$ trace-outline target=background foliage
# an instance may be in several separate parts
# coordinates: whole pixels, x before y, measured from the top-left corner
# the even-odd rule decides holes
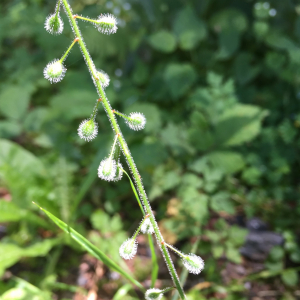
[[[96,65],[110,75],[111,83],[106,92],[113,108],[126,112],[142,111],[148,119],[143,132],[131,132],[121,120],[120,125],[139,169],[166,239],[188,253],[196,237],[202,236],[197,251],[206,261],[206,267],[201,276],[189,276],[185,286],[189,299],[243,299],[257,297],[272,299],[294,299],[298,295],[300,253],[299,238],[300,199],[299,195],[300,107],[300,6],[295,1],[209,0],[196,1],[159,0],[75,0],[71,3],[75,12],[93,18],[102,13],[111,12],[119,18],[119,29],[115,35],[103,36],[89,24],[80,21],[80,28]],[[51,36],[42,28],[46,16],[54,10],[55,1],[25,0],[2,0],[0,6],[0,185],[0,277],[0,291],[1,299],[69,299],[85,293],[75,285],[91,289],[81,278],[79,266],[85,258],[83,250],[54,226],[31,202],[37,203],[72,226],[122,266],[134,272],[136,277],[147,286],[151,265],[148,248],[132,264],[126,265],[118,256],[119,245],[133,232],[141,217],[127,178],[117,184],[100,181],[95,170],[110,147],[112,132],[104,111],[100,109],[98,117],[99,135],[92,143],[84,143],[77,135],[77,128],[81,120],[90,115],[97,95],[78,48],[74,47],[66,62],[68,70],[65,79],[60,84],[52,85],[42,77],[43,68],[49,61],[60,57],[72,40],[72,33],[64,13],[65,32],[59,36]],[[258,261],[241,250],[250,229],[249,221],[254,218],[264,225],[257,233],[267,232],[262,220],[282,239]],[[102,265],[102,276],[96,277],[99,299],[111,299],[119,287],[125,286],[127,293],[122,299],[140,299],[114,272],[110,272]],[[159,282],[163,287],[169,278],[165,270],[161,269]],[[141,270],[138,265],[142,260],[146,268]]]

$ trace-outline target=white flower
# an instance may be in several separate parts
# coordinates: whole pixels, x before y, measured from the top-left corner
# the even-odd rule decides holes
[[[163,296],[163,291],[159,289],[155,288],[150,288],[152,289],[148,289],[145,294],[145,299],[148,300],[160,300]]]
[[[64,78],[66,71],[66,70],[65,66],[60,62],[61,61],[56,59],[51,62],[47,64],[47,65],[44,69],[43,73],[45,78],[49,80],[52,83],[56,83],[60,81]]]
[[[145,116],[141,113],[137,112],[132,112],[134,113],[130,113],[128,117],[129,119],[130,120],[126,119],[126,124],[132,129],[137,131],[145,128],[146,120]]]
[[[49,33],[54,34],[61,34],[63,30],[64,27],[63,22],[59,15],[56,16],[56,14],[52,14],[47,17],[45,22],[44,27]]]
[[[132,238],[128,239],[121,245],[119,249],[119,253],[121,257],[127,260],[131,259],[136,255],[137,251],[137,247],[138,245],[136,241]]]
[[[187,255],[181,260],[183,260],[183,264],[187,269],[190,273],[197,274],[199,274],[204,268],[204,262],[201,257],[198,256],[192,253],[191,253]]]
[[[152,225],[149,217],[147,218],[146,218],[141,227],[141,229],[142,233],[147,234],[152,234],[154,233],[154,229]]]
[[[100,83],[103,88],[105,88],[109,85],[110,79],[108,75],[104,71],[100,70],[98,72],[97,70],[97,75],[99,79]]]
[[[95,119],[86,119],[80,123],[78,130],[78,134],[80,138],[85,140],[86,141],[90,141],[94,139],[97,136],[98,132],[98,124],[93,120]]]
[[[116,163],[114,159],[111,159],[110,157],[101,161],[101,162],[98,169],[98,177],[104,180],[109,181],[113,181],[116,175]]]
[[[103,14],[105,15],[101,15],[97,20],[96,26],[101,33],[107,34],[111,34],[116,32],[117,30],[117,21],[115,17],[113,15],[109,14]]]

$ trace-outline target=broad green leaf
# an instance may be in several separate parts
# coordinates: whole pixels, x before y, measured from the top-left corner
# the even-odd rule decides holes
[[[127,272],[120,268],[118,264],[117,264],[99,249],[72,228],[49,212],[44,209],[40,207],[49,218],[59,227],[68,234],[78,243],[89,253],[96,258],[102,261],[104,264],[113,269],[119,273],[138,287],[143,290],[144,290],[143,286],[137,281]]]
[[[152,47],[157,50],[162,52],[169,53],[174,51],[176,47],[176,39],[174,35],[170,32],[165,30],[162,30],[155,33],[149,37],[149,42]]]
[[[17,262],[23,257],[29,257],[44,256],[48,254],[51,248],[60,242],[60,239],[48,239],[41,242],[36,243],[26,248],[22,248],[14,244],[0,243],[0,277],[4,273],[5,269],[13,265]]]
[[[180,48],[184,50],[189,50],[193,49],[197,45],[199,41],[205,39],[207,33],[205,23],[197,17],[194,11],[190,6],[187,6],[181,10],[178,15],[175,19],[174,23],[173,28],[174,33],[178,36]]]
[[[27,176],[32,173],[40,175],[45,174],[46,170],[44,166],[39,159],[30,152],[26,150],[17,144],[7,140],[0,139],[0,175],[1,173],[1,169],[8,167],[23,175],[26,174]]]
[[[79,89],[80,90],[73,89],[73,90],[62,92],[55,96],[51,98],[50,103],[52,110],[57,113],[63,114],[65,119],[69,119],[89,117],[95,105],[98,96],[95,92],[87,90],[83,90]]]
[[[186,93],[190,87],[194,84],[197,78],[197,74],[193,66],[189,64],[185,63],[181,64],[177,63],[170,63],[172,64],[168,64],[165,70],[164,75],[164,79],[167,84],[171,94],[172,98],[176,100]]]
[[[299,278],[297,270],[293,269],[286,269],[288,270],[284,270],[281,275],[281,278],[286,285],[291,287],[296,286],[299,282]]]
[[[246,237],[248,233],[248,230],[244,228],[234,225],[230,227],[228,233],[228,238],[231,243],[235,246],[242,246],[245,242]]]
[[[211,27],[217,31],[235,30],[239,32],[243,32],[247,29],[248,25],[248,21],[246,17],[242,11],[234,9],[228,9],[218,12],[211,18],[210,23]]]
[[[28,108],[31,94],[34,91],[30,87],[14,85],[7,85],[0,93],[0,109],[1,113],[7,117],[14,119],[19,119],[24,115]]]
[[[232,146],[239,145],[252,140],[260,133],[261,127],[261,123],[262,119],[266,116],[266,112],[256,106],[249,105],[239,104],[230,109],[225,111],[221,117],[215,129],[216,138],[219,144],[226,146]]]
[[[17,122],[12,120],[8,120],[6,121],[0,121],[0,136],[3,138],[10,138],[18,136],[21,132],[22,130],[21,125]]]
[[[230,194],[226,192],[219,192],[211,197],[211,207],[214,211],[219,212],[225,212],[229,214],[234,214],[235,212],[234,206],[232,201],[230,198]]]
[[[232,151],[213,151],[205,156],[210,163],[216,168],[217,168],[221,169],[224,173],[229,174],[231,174],[239,171],[244,168],[245,163],[242,155],[236,152]]]
[[[235,248],[229,245],[226,250],[226,255],[227,259],[237,264],[240,264],[242,261],[241,256],[238,250],[238,249]]]
[[[16,283],[15,287],[5,292],[0,299],[1,300],[48,300],[52,299],[51,294],[49,291],[44,291],[31,284],[23,279],[14,277],[13,279]]]
[[[29,211],[25,209],[20,208],[12,202],[10,200],[10,202],[3,200],[0,199],[0,223],[3,222],[14,222],[22,220],[27,220],[41,226],[45,227],[49,227],[49,224],[42,219],[36,216],[36,215]]]

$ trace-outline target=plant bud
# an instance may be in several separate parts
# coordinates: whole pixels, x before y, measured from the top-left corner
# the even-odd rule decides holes
[[[103,89],[104,88],[105,88],[109,85],[110,79],[109,77],[104,71],[100,70],[98,72],[97,70],[97,75],[99,79],[100,83]]]
[[[116,170],[116,174],[113,180],[116,181],[118,181],[122,179],[123,173],[122,169],[123,169],[122,165],[123,164],[119,163],[118,162]]]
[[[150,288],[152,289],[148,289],[145,294],[145,299],[148,300],[160,300],[163,296],[163,291],[159,289],[155,288]]]
[[[154,233],[154,229],[151,223],[150,218],[146,218],[141,227],[141,232],[145,234],[152,234]]]
[[[117,21],[115,17],[113,15],[109,14],[104,14],[99,17],[97,21],[97,27],[100,32],[105,34],[109,34],[116,33],[117,29]]]
[[[66,68],[64,66],[60,61],[60,60],[55,59],[55,60],[47,64],[47,65],[44,69],[43,73],[45,78],[49,80],[52,83],[56,83],[60,81],[64,78],[66,72]]]
[[[113,181],[116,175],[116,163],[114,159],[111,159],[110,157],[101,161],[101,162],[98,169],[98,177],[104,180],[109,181]]]
[[[130,113],[128,117],[129,117],[129,121],[127,118],[126,120],[126,124],[132,129],[137,131],[145,128],[146,120],[145,116],[141,113],[137,112],[133,113]]]
[[[78,130],[78,134],[81,139],[83,139],[88,142],[92,140],[97,136],[98,132],[98,125],[94,120],[93,118],[91,119],[87,119],[81,122],[79,127]]]
[[[201,257],[198,256],[194,254],[190,253],[190,254],[185,256],[182,260],[183,260],[183,264],[187,269],[190,273],[197,274],[199,274],[204,268],[204,262]]]
[[[44,27],[49,33],[54,34],[61,34],[63,30],[64,24],[63,26],[63,22],[59,15],[53,14],[52,14],[47,17],[45,22]]]
[[[136,255],[137,251],[137,247],[138,245],[136,241],[132,238],[128,239],[121,245],[119,249],[119,253],[121,257],[127,260],[131,259]]]

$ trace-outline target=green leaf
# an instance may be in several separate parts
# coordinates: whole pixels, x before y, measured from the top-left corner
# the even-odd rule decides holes
[[[229,214],[234,214],[235,212],[234,205],[231,199],[230,198],[230,194],[226,192],[219,192],[211,197],[211,204],[210,204],[212,209],[217,212],[225,212]]]
[[[142,290],[144,290],[143,286],[137,281],[128,273],[122,269],[118,265],[99,249],[72,228],[49,212],[44,209],[40,207],[49,218],[59,227],[68,234],[78,243],[89,253],[96,258],[100,260],[106,265],[114,270],[119,273],[131,282]]]
[[[207,33],[206,27],[204,22],[198,18],[194,11],[191,7],[187,6],[180,11],[174,22],[173,29],[174,33],[178,36],[179,40],[179,45],[181,49],[186,50],[190,50],[196,47],[198,43],[206,37]]]
[[[234,225],[229,228],[228,237],[228,238],[232,245],[233,245],[237,247],[242,246],[244,243],[249,230]]]
[[[17,284],[14,288],[10,289],[3,294],[0,298],[0,300],[51,300],[52,298],[50,292],[46,291],[43,291],[36,287],[32,285],[28,282],[20,278],[14,278],[14,279],[17,283]]]
[[[48,254],[51,248],[60,242],[60,239],[48,239],[41,242],[36,243],[31,246],[26,248],[22,248],[14,244],[0,243],[0,277],[4,273],[5,269],[13,265],[17,262],[23,257],[29,257],[44,256]]]
[[[176,100],[186,93],[196,80],[197,79],[197,75],[195,70],[192,65],[186,63],[182,64],[174,63],[170,63],[172,64],[168,64],[165,70],[164,75],[164,79],[167,84],[171,94],[172,98]]]
[[[239,33],[243,32],[247,29],[248,25],[248,21],[246,17],[240,10],[232,9],[228,9],[218,12],[211,18],[210,23],[211,27],[217,31],[234,30],[238,31]]]
[[[282,280],[286,285],[291,287],[296,286],[299,280],[298,273],[296,270],[292,269],[287,269],[282,272],[281,277]]]
[[[261,127],[261,123],[262,119],[266,116],[266,111],[262,111],[259,107],[250,105],[239,104],[225,111],[221,117],[215,129],[216,138],[219,144],[221,144],[224,146],[231,146],[240,145],[253,139],[260,133]]]
[[[238,250],[238,249],[235,248],[230,245],[228,245],[226,251],[226,255],[227,259],[237,264],[240,264],[242,261],[241,256]]]
[[[274,246],[271,250],[269,254],[269,258],[273,261],[277,261],[281,260],[284,256],[284,249],[282,247],[278,246]]]
[[[1,91],[0,96],[0,109],[1,113],[7,117],[14,119],[19,119],[24,115],[28,108],[31,94],[33,92],[32,88],[29,87],[29,88],[21,86],[15,85],[8,85]]]
[[[10,200],[10,202],[3,200],[0,199],[0,223],[3,222],[14,222],[22,220],[28,220],[28,221],[47,228],[49,227],[49,224],[42,219],[37,216],[29,211],[25,209],[20,208],[12,202]]]
[[[55,96],[51,98],[50,103],[52,110],[57,113],[63,114],[65,119],[70,120],[75,118],[84,117],[89,117],[94,107],[97,100],[97,96],[96,92],[87,91],[83,90],[78,90],[74,89],[70,91],[66,91],[62,92]]]
[[[20,124],[14,121],[6,120],[8,121],[0,121],[0,136],[4,138],[11,138],[20,135],[22,129]]]
[[[243,169],[245,165],[244,159],[242,155],[236,152],[232,151],[213,151],[205,156],[210,163],[216,168],[217,168],[221,169],[224,173],[228,174],[232,174],[239,171]]]
[[[149,44],[155,49],[162,52],[169,53],[173,52],[175,50],[176,46],[176,39],[174,35],[170,32],[165,30],[160,30],[149,37]]]
[[[131,289],[132,291],[132,286],[130,284],[126,284],[124,285],[120,288],[118,290],[114,296],[112,300],[122,300],[124,299],[124,295],[125,297]]]

